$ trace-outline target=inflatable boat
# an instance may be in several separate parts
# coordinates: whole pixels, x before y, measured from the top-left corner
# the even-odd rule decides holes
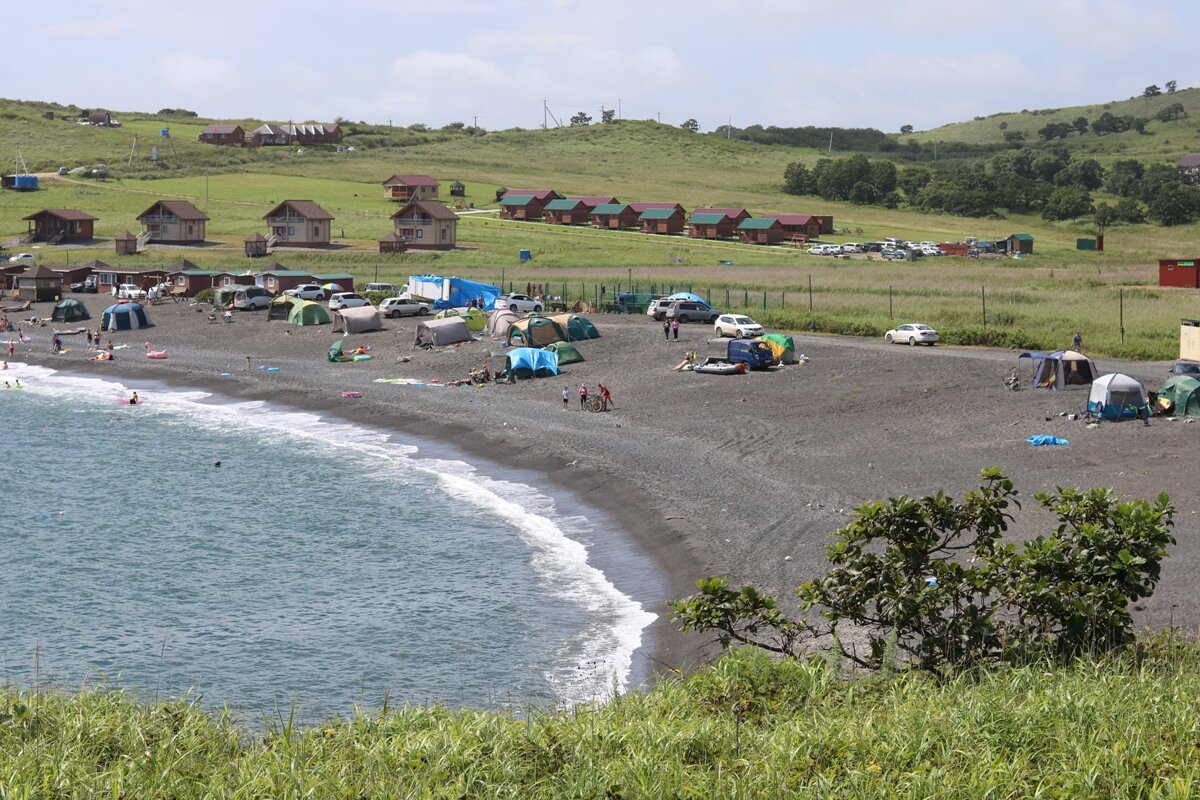
[[[694,371],[698,373],[710,374],[727,375],[738,374],[745,371],[740,365],[731,363],[727,361],[709,358],[694,367]]]

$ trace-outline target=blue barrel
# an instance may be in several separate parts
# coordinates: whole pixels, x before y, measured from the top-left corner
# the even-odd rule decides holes
[[[160,137],[169,137],[169,128],[161,128],[160,131]]]
[[[521,262],[532,261],[532,256],[531,251],[526,249],[519,250],[519,258]]]

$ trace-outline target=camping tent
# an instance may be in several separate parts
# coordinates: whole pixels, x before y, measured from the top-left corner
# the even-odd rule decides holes
[[[567,342],[557,342],[547,345],[544,349],[557,355],[559,364],[567,364],[581,362],[585,360],[584,358],[574,345]]]
[[[558,357],[556,353],[543,349],[524,347],[518,347],[507,352],[507,369],[509,374],[517,378],[538,377],[546,377],[558,374]]]
[[[756,338],[765,342],[772,350],[774,363],[795,363],[795,348],[793,336],[785,334],[767,334]]]
[[[1021,354],[1019,358],[1030,358],[1033,363],[1033,378],[1031,384],[1033,388],[1055,389],[1056,390],[1085,387],[1093,383],[1098,374],[1094,363],[1081,353],[1069,350],[1061,350],[1048,354],[1034,351]]]
[[[479,332],[484,330],[488,322],[488,315],[481,309],[472,307],[470,308],[463,308],[445,309],[439,312],[435,315],[435,319],[457,316],[461,317],[471,332]]]
[[[586,317],[576,314],[559,314],[548,317],[556,322],[567,334],[567,341],[576,341],[599,338],[600,334],[595,325]]]
[[[56,304],[52,312],[51,322],[72,322],[90,319],[90,315],[85,307],[78,300],[67,298]]]
[[[504,338],[512,324],[521,318],[519,314],[507,309],[502,309],[491,312],[484,330],[485,335],[497,338]]]
[[[119,303],[103,309],[101,327],[105,331],[115,331],[145,328],[151,326],[143,305],[136,303]]]
[[[293,306],[303,302],[298,298],[288,295],[280,295],[272,299],[268,307],[267,320],[287,320],[291,312]]]
[[[1158,393],[1159,403],[1167,413],[1175,416],[1200,417],[1200,382],[1191,376],[1183,375],[1176,375],[1167,380]]]
[[[343,344],[341,338],[332,343],[328,351],[328,361],[333,362],[341,362],[352,361],[351,357],[344,355],[343,350]]]
[[[706,305],[710,303],[705,299],[695,294],[687,292],[677,292],[668,296],[666,299],[671,301],[680,300],[702,303]]]
[[[471,335],[463,319],[457,316],[447,318],[427,320],[417,323],[415,345],[442,346],[472,340]]]
[[[293,304],[287,318],[288,323],[302,326],[328,324],[330,319],[326,309],[317,302],[309,301],[303,301]]]
[[[373,306],[365,306],[339,309],[332,314],[334,331],[342,331],[349,334],[370,331],[378,331],[384,329],[377,309]]]
[[[510,345],[517,341],[525,346],[542,347],[553,342],[567,340],[567,335],[559,323],[549,318],[534,315],[518,320],[509,327],[506,336],[506,343]]]
[[[1102,419],[1136,418],[1138,407],[1149,407],[1149,397],[1143,385],[1135,379],[1120,373],[1109,373],[1094,380],[1089,394],[1088,411]]]

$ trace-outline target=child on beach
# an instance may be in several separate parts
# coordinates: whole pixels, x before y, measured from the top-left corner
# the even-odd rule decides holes
[[[580,385],[579,391],[580,405],[581,409],[586,409],[587,405],[588,397],[588,390],[586,385]]]
[[[564,411],[568,408],[569,400],[569,391],[567,387],[564,387],[562,391],[562,399],[563,405],[562,407]]]
[[[665,340],[669,341],[670,339],[671,324],[669,320],[664,320],[663,325],[664,334]]]
[[[678,319],[672,319],[671,326],[674,337],[674,340],[678,341],[680,323],[679,323]]]

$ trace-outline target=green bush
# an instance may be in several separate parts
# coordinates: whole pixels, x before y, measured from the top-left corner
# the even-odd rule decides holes
[[[210,287],[201,290],[194,296],[194,301],[199,304],[212,304],[215,300],[215,289]]]

